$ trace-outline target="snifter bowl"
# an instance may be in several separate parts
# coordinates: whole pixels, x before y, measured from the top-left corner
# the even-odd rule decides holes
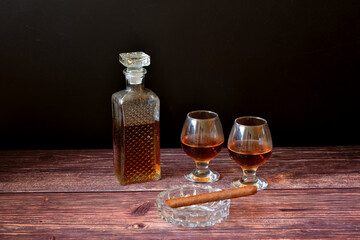
[[[221,189],[210,187],[212,186],[187,185],[178,186],[172,187],[164,191],[159,194],[156,200],[157,208],[159,214],[161,218],[174,225],[188,227],[202,227],[211,226],[222,221],[227,218],[229,214],[230,204],[230,199],[223,200],[219,201],[200,204],[176,208],[172,208],[166,205],[165,201],[169,199],[197,195],[205,193],[209,193],[217,191],[221,191]]]

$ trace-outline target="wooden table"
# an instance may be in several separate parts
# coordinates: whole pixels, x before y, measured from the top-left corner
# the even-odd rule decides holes
[[[212,227],[200,228],[187,228],[174,226],[164,221],[158,216],[155,201],[158,193],[172,186],[186,184],[183,174],[194,168],[194,163],[179,149],[162,149],[161,159],[162,169],[162,181],[123,186],[119,185],[112,172],[112,150],[72,150],[0,151],[0,239],[135,239],[139,238],[162,239],[194,239],[285,238],[309,239],[318,238],[360,238],[360,146],[336,147],[275,148],[272,158],[259,169],[259,175],[264,176],[269,182],[269,188],[252,196],[232,200],[228,219]],[[220,181],[211,185],[225,189],[230,187],[230,181],[240,175],[240,169],[229,158],[225,148],[210,164],[211,169],[218,171],[222,176]]]

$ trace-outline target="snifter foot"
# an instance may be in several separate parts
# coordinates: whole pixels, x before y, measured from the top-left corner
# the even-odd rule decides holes
[[[220,179],[220,175],[218,172],[209,170],[209,171],[206,175],[198,174],[197,175],[196,170],[195,170],[188,174],[186,174],[184,175],[185,179],[192,182],[205,183],[209,183],[218,181]]]
[[[244,182],[241,178],[239,179],[234,179],[231,184],[232,187],[237,188],[244,186],[251,185],[253,185],[257,187],[257,191],[261,191],[267,188],[268,184],[266,180],[265,179],[257,178],[258,179],[254,182]]]

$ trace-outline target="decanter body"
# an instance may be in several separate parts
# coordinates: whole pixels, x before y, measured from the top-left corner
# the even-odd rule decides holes
[[[127,67],[124,71],[126,82],[126,89],[115,93],[112,96],[113,134],[114,173],[122,185],[143,182],[159,180],[161,176],[160,167],[160,128],[159,119],[160,101],[156,94],[150,90],[144,87],[144,78],[147,71],[142,67],[150,65],[150,57],[144,53],[140,52],[126,53],[120,54],[120,62]]]

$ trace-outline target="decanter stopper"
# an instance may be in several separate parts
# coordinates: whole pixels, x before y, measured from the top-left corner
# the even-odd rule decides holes
[[[135,68],[141,68],[144,66],[149,66],[150,64],[150,56],[143,52],[131,52],[129,53],[121,53],[120,56],[120,61],[124,66],[132,69]]]

